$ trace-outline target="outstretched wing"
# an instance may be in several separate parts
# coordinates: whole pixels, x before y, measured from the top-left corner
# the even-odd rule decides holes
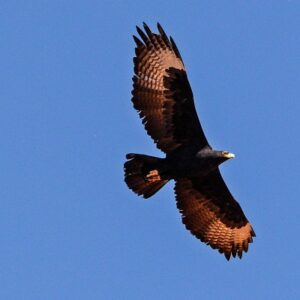
[[[159,24],[157,25],[159,34],[155,34],[151,32],[148,26],[144,23],[145,34],[141,29],[137,27],[141,40],[134,36],[135,41],[137,46],[135,50],[136,54],[134,58],[134,69],[132,99],[134,106],[138,111],[147,132],[153,139],[159,149],[167,153],[183,145],[194,144],[200,148],[209,145],[204,134],[195,109],[192,92],[181,56],[172,38],[169,39]]]
[[[176,181],[175,189],[176,195],[177,206],[182,215],[182,220],[188,230],[199,239],[209,245],[214,249],[218,249],[220,253],[224,253],[225,257],[229,260],[231,255],[235,257],[237,253],[241,259],[243,251],[247,252],[248,248],[248,244],[252,242],[252,239],[255,235],[253,228],[245,216],[239,204],[235,200],[228,189],[221,175],[219,169],[203,179],[193,178],[180,179]]]

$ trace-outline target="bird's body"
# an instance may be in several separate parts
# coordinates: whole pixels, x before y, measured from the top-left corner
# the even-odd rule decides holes
[[[175,189],[177,205],[182,215],[182,220],[188,230],[202,241],[219,250],[228,260],[231,256],[242,256],[242,252],[248,250],[248,246],[255,234],[240,206],[234,199],[223,180],[218,167],[223,162],[235,156],[230,152],[213,150],[206,139],[195,109],[192,92],[181,56],[172,38],[168,38],[160,25],[158,24],[159,35],[152,33],[148,26],[144,24],[145,33],[137,27],[141,40],[134,36],[137,46],[134,60],[133,95],[132,101],[140,116],[147,132],[154,140],[158,148],[166,153],[166,158],[159,158],[141,154],[127,154],[127,161],[124,166],[125,174],[125,181],[130,189],[146,198],[151,197],[170,180],[175,180]]]
[[[167,155],[165,159],[160,160],[156,166],[155,166],[158,170],[161,178],[170,180],[173,179],[178,179],[188,177],[186,176],[193,177],[197,176],[200,177],[204,177],[208,174],[214,170],[216,170],[221,163],[228,159],[228,158],[222,156],[222,151],[215,151],[208,148],[204,148],[196,152],[192,149],[186,148],[182,148],[184,149],[179,149]]]

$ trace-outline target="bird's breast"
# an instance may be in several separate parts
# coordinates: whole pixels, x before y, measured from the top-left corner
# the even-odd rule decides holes
[[[205,176],[218,167],[215,166],[209,161],[205,159],[200,159],[193,155],[190,156],[181,156],[174,159],[166,159],[166,164],[165,169],[169,175],[170,178],[175,179],[179,178],[196,177],[194,176],[200,177]]]

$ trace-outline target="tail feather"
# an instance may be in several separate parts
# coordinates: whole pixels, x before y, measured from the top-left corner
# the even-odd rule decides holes
[[[149,198],[165,185],[169,181],[166,179],[161,179],[159,172],[159,166],[162,159],[150,156],[139,154],[135,154],[131,153],[126,155],[127,160],[124,165],[125,177],[125,181],[128,187],[132,190],[139,195],[143,195],[144,198]]]

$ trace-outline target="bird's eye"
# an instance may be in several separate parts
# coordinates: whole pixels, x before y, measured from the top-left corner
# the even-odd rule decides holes
[[[224,155],[228,155],[230,153],[227,151],[223,151],[222,154]]]

